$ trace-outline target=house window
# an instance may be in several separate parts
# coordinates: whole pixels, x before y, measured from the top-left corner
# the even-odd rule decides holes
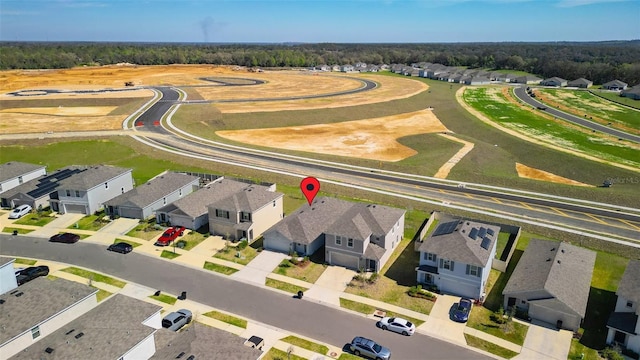
[[[105,185],[105,189],[108,189],[109,188],[108,183],[109,182],[105,182],[104,185]]]
[[[18,177],[19,183],[20,184],[24,183],[23,182],[23,177],[21,176]]]
[[[229,219],[229,211],[222,210],[218,209],[216,209],[216,217]]]
[[[627,301],[626,306],[630,308],[633,307],[633,302],[631,301]]]
[[[467,265],[466,274],[469,275],[473,276],[480,277],[481,272],[479,267],[477,266],[471,265]]]
[[[251,213],[247,212],[242,212],[241,211],[240,216],[241,221],[251,221]]]
[[[452,271],[454,271],[454,261],[449,260],[445,260],[441,258],[440,261],[440,268]]]
[[[71,191],[70,190],[66,190],[65,192],[67,197],[70,197],[71,195]]]
[[[335,239],[335,244],[337,245],[341,245],[342,241],[342,240],[340,236],[336,236]]]
[[[80,197],[80,192],[77,190],[75,190],[75,197]]]
[[[32,339],[35,339],[39,337],[40,335],[40,331],[39,326],[37,326],[31,329],[32,336]]]
[[[347,244],[347,246],[352,248],[353,246],[353,239],[351,238],[349,238]]]
[[[426,254],[427,256],[427,260],[432,261],[436,261],[437,257],[436,254],[432,253],[428,253]]]

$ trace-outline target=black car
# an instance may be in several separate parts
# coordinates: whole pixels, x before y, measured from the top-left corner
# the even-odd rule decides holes
[[[127,243],[123,242],[119,242],[109,246],[107,250],[124,254],[126,254],[132,251],[133,250],[133,246]]]
[[[41,276],[46,276],[49,274],[49,270],[48,266],[37,266],[33,267],[29,267],[19,272],[16,276],[17,284],[21,285],[34,279]]]
[[[54,235],[48,240],[51,242],[68,243],[70,244],[78,242],[80,240],[80,236],[76,234],[70,233],[61,233],[59,234]]]

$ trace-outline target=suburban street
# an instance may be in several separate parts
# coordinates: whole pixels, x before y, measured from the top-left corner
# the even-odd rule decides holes
[[[72,245],[48,242],[46,238],[0,234],[0,253],[6,256],[27,257],[60,262],[87,268],[159,290],[176,294],[186,291],[188,299],[273,326],[341,347],[349,343],[354,336],[363,336],[371,338],[390,348],[395,359],[491,359],[483,355],[421,334],[406,337],[377,329],[373,321],[347,312],[306,300],[301,300],[253,285],[229,279],[213,272],[184,266],[138,254],[134,252],[125,256],[107,252],[104,246],[79,242]]]

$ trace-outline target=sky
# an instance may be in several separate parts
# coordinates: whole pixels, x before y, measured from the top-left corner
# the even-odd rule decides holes
[[[413,43],[486,42],[596,41],[640,39],[640,0],[287,0],[55,0],[0,0],[0,41],[60,41],[262,43],[302,42],[311,43]]]

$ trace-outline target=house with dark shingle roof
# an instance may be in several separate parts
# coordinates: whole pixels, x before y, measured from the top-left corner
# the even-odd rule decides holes
[[[567,83],[567,86],[572,87],[584,88],[588,88],[592,86],[593,82],[587,79],[583,78],[579,78],[574,80]]]
[[[154,334],[161,328],[161,307],[147,302],[120,294],[116,294],[74,320],[66,323],[54,332],[10,358],[11,360],[46,359],[149,359],[155,352]]]
[[[154,215],[156,210],[191,193],[199,188],[199,178],[194,176],[181,173],[169,172],[165,172],[148,181],[148,182],[122,194],[104,203],[106,214],[113,217],[117,216],[142,220]]]
[[[46,167],[42,165],[38,165],[14,161],[0,164],[0,193],[3,193],[24,183],[46,174]]]
[[[416,269],[418,283],[437,287],[441,292],[469,298],[483,300],[485,296],[484,292],[495,254],[498,235],[501,227],[462,219],[449,219],[441,221],[433,232],[422,241],[416,244],[416,249],[420,254],[419,265]]]
[[[109,200],[134,188],[132,173],[132,169],[127,169],[118,167],[103,165],[86,167],[84,171],[75,174],[60,181],[56,193],[52,195],[49,201],[52,210],[61,213],[71,213],[92,214],[103,208],[103,204]]]
[[[557,77],[552,77],[544,80],[539,84],[546,86],[562,87],[567,86],[568,82],[567,80]]]
[[[517,77],[514,82],[513,80],[512,82],[524,84],[537,84],[541,83],[542,79],[538,77],[531,75],[525,75],[527,76],[523,76]]]
[[[303,255],[311,255],[325,245],[325,261],[329,264],[370,271],[379,271],[384,265],[403,237],[405,210],[378,205],[350,202],[333,198],[321,197],[315,199],[311,205],[304,205],[268,230],[264,234],[264,249],[288,253],[293,251]]]
[[[620,95],[620,96],[630,98],[636,100],[640,100],[640,84],[636,85],[629,89],[623,90]]]
[[[614,80],[603,84],[602,87],[603,89],[608,90],[615,91],[619,91],[627,89],[628,84],[623,82],[619,80]]]
[[[0,257],[0,295],[4,294],[16,288],[17,286],[17,281],[13,264],[15,260],[14,258],[4,257]]]
[[[640,260],[630,260],[620,281],[616,292],[617,298],[615,309],[608,319],[607,325],[608,331],[607,340],[607,344],[618,344],[637,353],[640,353],[640,323],[639,319],[640,313]]]
[[[505,309],[515,307],[526,312],[531,319],[555,325],[560,328],[577,331],[580,327],[585,315],[596,256],[596,252],[567,243],[543,240],[532,239],[514,270],[503,291]]]

